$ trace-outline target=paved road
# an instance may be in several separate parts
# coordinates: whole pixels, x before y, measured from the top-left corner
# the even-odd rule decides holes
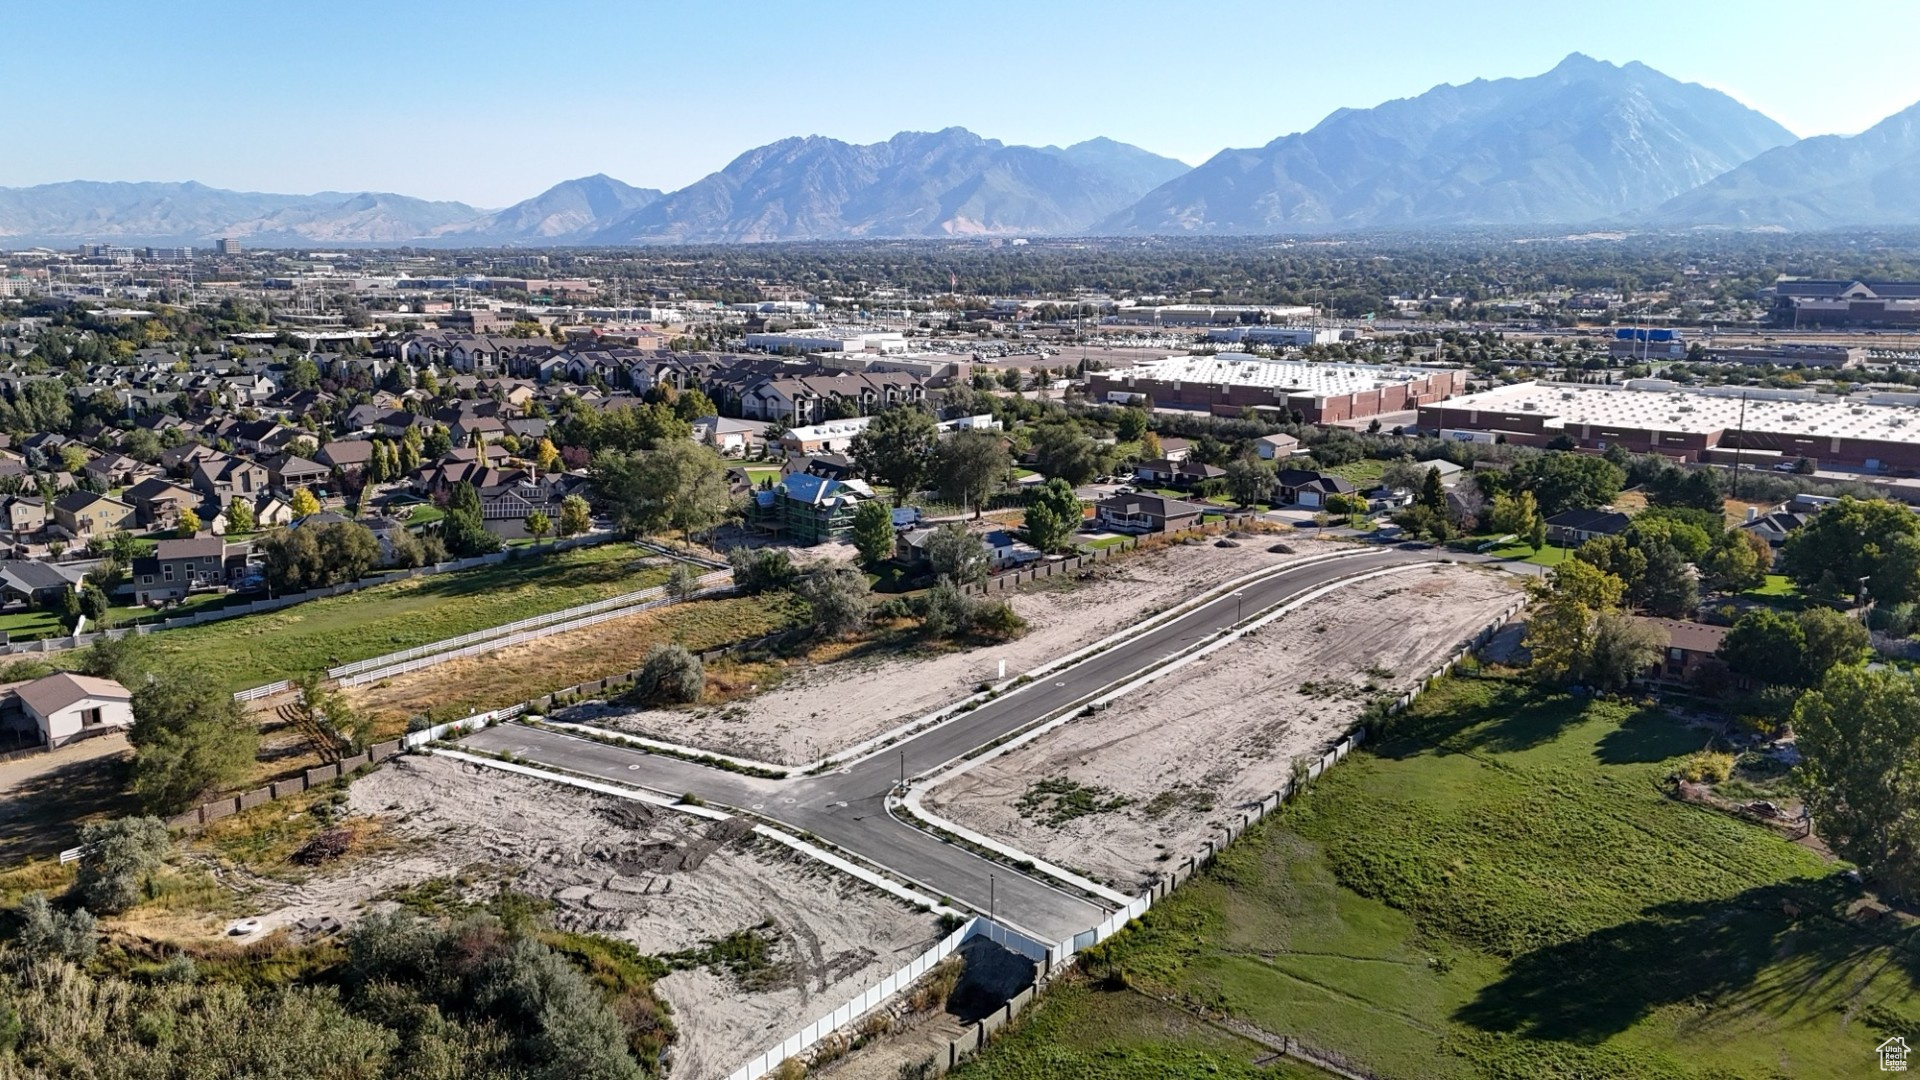
[[[512,752],[534,762],[671,794],[695,793],[711,804],[748,809],[794,828],[810,832],[910,880],[931,894],[947,896],[1049,940],[1059,940],[1097,923],[1109,909],[951,845],[890,816],[884,798],[901,777],[931,771],[979,747],[1117,683],[1148,666],[1187,649],[1240,620],[1337,579],[1381,567],[1436,558],[1444,553],[1385,548],[1281,571],[1161,625],[1136,638],[1039,679],[931,730],[828,774],[777,781],[749,777],[680,760],[518,725],[501,725],[465,739],[475,749]]]

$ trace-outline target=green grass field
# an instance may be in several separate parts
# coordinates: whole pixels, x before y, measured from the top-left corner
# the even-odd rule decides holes
[[[399,650],[660,584],[666,577],[665,568],[639,566],[635,548],[617,543],[576,549],[555,555],[520,559],[478,569],[412,579],[304,603],[278,611],[167,631],[150,638],[162,658],[204,666],[236,690]]]
[[[1517,560],[1544,566],[1554,566],[1572,557],[1574,550],[1549,544],[1536,552],[1524,542],[1517,542],[1490,550],[1487,554],[1496,558]]]
[[[1341,477],[1351,482],[1364,491],[1378,486],[1386,465],[1384,461],[1373,459],[1363,459],[1326,469],[1326,473]]]
[[[1705,738],[1656,711],[1562,697],[1541,698],[1514,683],[1445,681],[1374,747],[1324,776],[1310,793],[1234,845],[1208,870],[1086,959],[1087,982],[1051,999],[962,1078],[1245,1075],[1240,1050],[1191,1040],[1166,1022],[1164,998],[1193,1016],[1232,1016],[1385,1077],[1619,1080],[1860,1076],[1876,1070],[1873,1049],[1887,1035],[1920,1033],[1919,959],[1911,930],[1892,917],[1873,925],[1846,914],[1858,894],[1820,856],[1756,826],[1664,796],[1662,778]],[[1100,1017],[1055,1070],[1021,1071],[1085,1013]],[[1178,1069],[1153,1066],[1178,1052]]]

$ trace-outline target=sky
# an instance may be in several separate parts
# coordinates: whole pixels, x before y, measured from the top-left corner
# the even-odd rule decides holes
[[[1478,0],[1346,4],[1212,0],[1208,3],[844,0],[822,4],[636,0],[467,0],[65,1],[0,4],[0,50],[11,106],[0,115],[0,187],[69,180],[196,180],[216,187],[284,192],[383,190],[499,208],[568,178],[602,172],[638,186],[676,189],[718,169],[744,150],[788,136],[814,134],[861,142],[958,125],[1003,142],[1064,145],[1101,134],[1196,164],[1223,148],[1255,146],[1312,126],[1333,110],[1415,95],[1438,84],[1542,73],[1574,51],[1617,63],[1639,60],[1674,77],[1722,90],[1802,136],[1855,133],[1920,100],[1920,69],[1909,53],[1920,18],[1915,0],[1854,0],[1834,19],[1800,1],[1615,0],[1600,7]]]

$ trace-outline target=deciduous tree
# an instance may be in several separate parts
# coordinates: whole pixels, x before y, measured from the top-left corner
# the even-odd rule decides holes
[[[1838,855],[1863,867],[1892,896],[1913,897],[1920,886],[1920,787],[1913,775],[1914,762],[1920,761],[1920,684],[1903,672],[1844,666],[1831,670],[1817,688],[1804,693],[1794,710],[1792,722],[1802,760],[1794,779],[1821,839]]]
[[[905,404],[888,408],[876,414],[851,443],[851,457],[862,474],[893,489],[894,505],[900,506],[924,485],[932,466],[933,453],[938,439],[938,429],[932,414],[915,405]]]

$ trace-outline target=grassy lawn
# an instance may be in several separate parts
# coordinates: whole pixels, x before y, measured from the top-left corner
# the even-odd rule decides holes
[[[1798,610],[1804,606],[1805,599],[1798,589],[1786,576],[1777,574],[1768,574],[1764,586],[1741,594],[1743,598],[1785,610]]]
[[[1384,471],[1386,463],[1375,459],[1364,459],[1324,470],[1328,474],[1341,477],[1353,483],[1363,491],[1378,486]]]
[[[430,504],[423,503],[413,507],[407,519],[408,525],[423,525],[441,520],[445,515],[444,510]]]
[[[197,664],[219,674],[225,686],[240,689],[414,646],[660,584],[666,577],[665,568],[639,566],[636,550],[627,544],[606,544],[464,571],[412,579],[304,603],[278,611],[168,631],[152,638],[159,653],[170,660]]]
[[[1493,549],[1487,553],[1495,558],[1518,560],[1544,566],[1554,566],[1571,558],[1574,549],[1561,547],[1549,544],[1536,552],[1523,542],[1517,542]]]
[[[1085,542],[1080,545],[1082,550],[1093,551],[1114,547],[1126,543],[1127,538],[1123,536],[1111,536]]]
[[[13,640],[19,641],[36,639],[41,637],[65,635],[66,631],[59,616],[51,612],[35,608],[27,610],[0,615],[0,630],[10,635]]]
[[[1250,832],[1212,867],[1086,959],[1088,982],[1041,1004],[1032,1021],[960,1077],[1245,1075],[1236,1049],[1196,1044],[1167,1022],[1165,1000],[1191,1013],[1222,1014],[1341,1057],[1359,1070],[1390,1077],[1722,1080],[1863,1075],[1875,1069],[1872,1048],[1887,1036],[1920,1030],[1919,962],[1910,928],[1894,917],[1873,924],[1847,914],[1858,895],[1822,858],[1759,827],[1664,796],[1662,778],[1705,738],[1661,713],[1623,704],[1539,695],[1509,682],[1446,680],[1377,744],[1323,777],[1304,798]],[[1020,1055],[1047,1052],[1046,1031],[1064,1031],[1089,1008],[1105,1017],[1058,1070],[1020,1071]],[[1153,1062],[1178,1053],[1180,1071],[1153,1072]]]

